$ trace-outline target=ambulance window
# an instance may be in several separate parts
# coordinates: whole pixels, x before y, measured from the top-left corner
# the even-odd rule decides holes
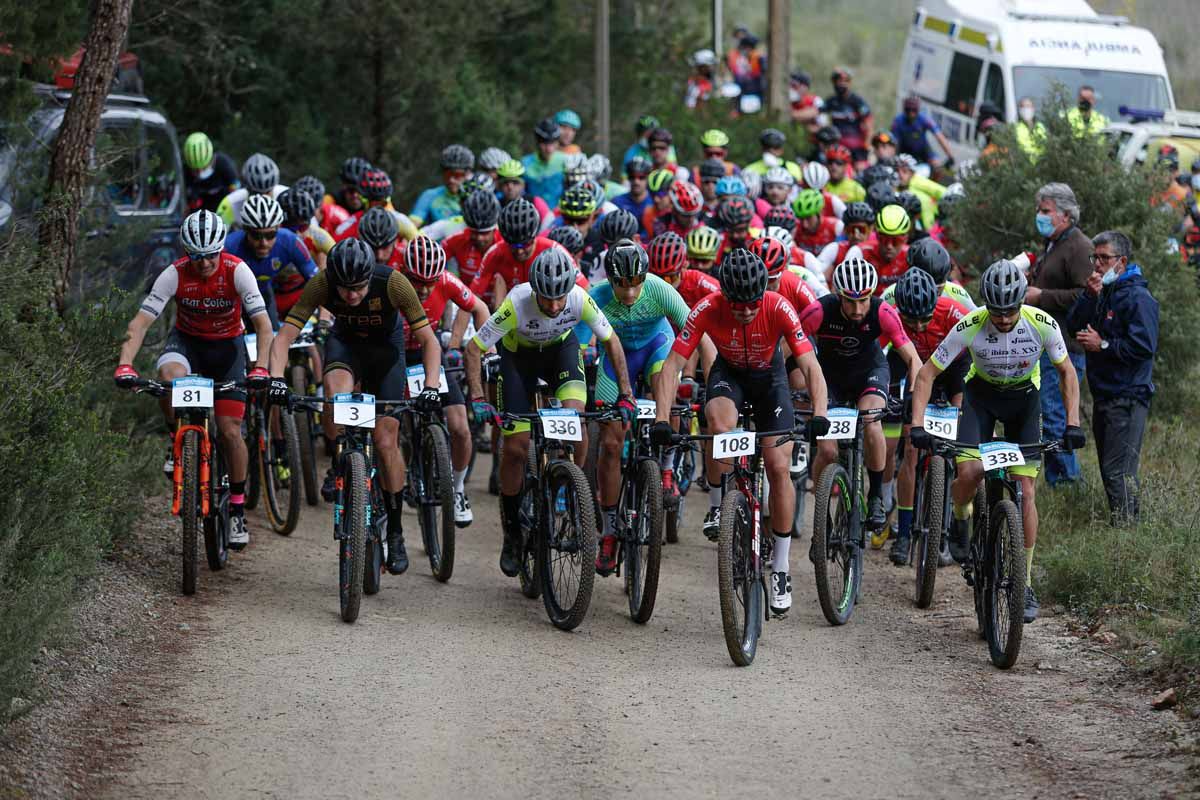
[[[950,74],[947,82],[945,105],[948,109],[966,116],[974,116],[979,79],[983,64],[982,60],[960,53],[955,53],[951,65]]]
[[[996,63],[989,63],[984,89],[984,102],[992,104],[1003,111],[1006,107],[1006,102],[1003,75],[1002,71]]]

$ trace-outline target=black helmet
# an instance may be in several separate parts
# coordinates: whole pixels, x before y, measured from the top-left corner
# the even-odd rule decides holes
[[[536,139],[540,142],[549,142],[558,141],[560,135],[559,131],[559,127],[552,118],[545,118],[538,122],[534,127],[533,132]]]
[[[391,212],[381,206],[377,206],[368,209],[359,220],[358,236],[361,240],[374,249],[381,249],[396,241],[398,237],[398,228],[397,221]]]
[[[939,296],[939,292],[932,277],[922,269],[912,267],[905,272],[897,283],[894,296],[896,307],[902,315],[915,319],[927,319],[933,315]]]
[[[298,225],[308,222],[316,212],[318,204],[317,198],[310,194],[295,187],[291,187],[280,194],[276,199],[285,216],[285,225]]]
[[[861,223],[874,224],[876,212],[869,203],[858,201],[847,204],[842,216],[843,224]]]
[[[609,279],[628,279],[647,274],[649,267],[649,256],[641,246],[630,239],[621,239],[609,247],[604,257],[604,267]]]
[[[765,149],[769,148],[771,149],[784,147],[786,143],[786,136],[782,131],[772,128],[767,128],[762,131],[759,138],[761,146]]]
[[[360,177],[366,170],[371,168],[370,164],[366,159],[359,157],[351,157],[344,161],[339,172],[339,176],[343,183],[349,185],[357,186]]]
[[[477,191],[468,195],[462,202],[462,215],[467,227],[479,231],[491,230],[496,227],[500,211],[499,201],[492,191]]]
[[[712,158],[703,160],[699,167],[700,176],[701,180],[709,179],[710,180],[719,179],[726,176],[725,164],[719,159]]]
[[[879,182],[886,182],[895,189],[899,182],[898,175],[894,169],[886,164],[881,162],[870,166],[861,172],[857,178],[861,185],[867,187]]]
[[[947,192],[938,202],[937,217],[938,221],[944,221],[953,214],[953,208],[965,198],[965,195],[961,193],[951,193]]]
[[[945,247],[934,239],[927,237],[910,244],[906,257],[908,267],[918,268],[929,274],[937,286],[945,283],[948,278],[951,267],[951,259]]]
[[[461,144],[450,144],[441,151],[440,165],[443,170],[468,170],[473,169],[475,161],[474,155],[470,149]]]
[[[786,206],[777,206],[771,208],[763,219],[764,228],[777,227],[786,229],[789,233],[793,231],[798,223],[798,219],[791,209]]]
[[[366,282],[372,275],[376,263],[373,249],[359,239],[351,237],[336,243],[329,253],[326,270],[330,280],[336,286],[357,286]]]
[[[640,156],[636,156],[629,161],[625,166],[625,171],[627,176],[637,175],[642,176],[647,176],[654,168],[651,162],[645,158]]]
[[[556,299],[564,297],[571,292],[576,280],[576,266],[574,260],[564,249],[551,246],[536,256],[529,270],[529,282],[534,293],[539,296],[549,299]]]
[[[719,279],[723,295],[732,302],[745,303],[755,302],[762,298],[768,283],[768,270],[762,260],[750,250],[743,248],[735,248],[728,251],[722,259],[719,269]]]
[[[569,252],[573,255],[580,253],[584,249],[585,241],[583,234],[575,227],[568,225],[563,225],[551,229],[546,235],[550,239],[560,244]]]
[[[821,128],[816,132],[815,137],[823,150],[837,144],[841,138],[840,132],[837,128],[828,125]]]
[[[754,210],[748,198],[736,195],[731,195],[722,199],[717,211],[717,217],[723,227],[727,229],[750,223],[754,215]]]
[[[498,224],[501,237],[510,244],[530,242],[535,238],[541,225],[541,218],[532,202],[524,198],[517,198],[506,205],[499,211]]]
[[[908,215],[914,226],[920,223],[922,215],[922,205],[920,200],[915,193],[907,191],[897,193],[895,202],[903,208]]]
[[[611,244],[621,239],[631,238],[637,233],[639,225],[635,216],[627,210],[617,209],[606,214],[601,218],[598,228],[602,240],[607,244]]]
[[[1027,289],[1027,278],[1011,260],[1000,260],[989,266],[980,278],[980,286],[983,303],[989,311],[1004,314],[1010,313],[1020,308],[1025,298]]]
[[[321,180],[312,175],[305,175],[296,180],[290,188],[305,192],[313,196],[320,205],[325,195],[325,186]]]
[[[896,195],[890,183],[884,181],[880,181],[870,185],[866,193],[867,203],[877,212],[886,206],[896,204]]]

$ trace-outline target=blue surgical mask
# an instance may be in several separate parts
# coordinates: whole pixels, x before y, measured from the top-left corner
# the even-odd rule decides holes
[[[1115,269],[1111,269],[1104,274],[1101,281],[1103,286],[1108,286],[1116,282],[1120,276],[1118,274]]]
[[[1051,236],[1054,230],[1054,225],[1050,215],[1040,214],[1036,214],[1036,226],[1039,234],[1045,237]]]

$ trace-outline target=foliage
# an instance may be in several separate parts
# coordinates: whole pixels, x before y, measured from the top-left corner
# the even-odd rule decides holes
[[[30,3],[17,0],[0,0],[0,19],[4,22],[0,34],[0,44],[11,48],[11,53],[0,53],[0,119],[18,119],[32,107],[31,81],[50,82],[59,58],[70,55],[79,45],[86,22],[87,4],[79,0],[68,0],[52,3]]]

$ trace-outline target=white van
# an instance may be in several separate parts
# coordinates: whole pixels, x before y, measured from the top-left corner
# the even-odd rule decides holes
[[[973,157],[978,151],[975,128],[979,107],[986,102],[1002,110],[1006,121],[1015,121],[1017,100],[1028,95],[1037,103],[1059,82],[1073,94],[1082,84],[1095,87],[1097,109],[1112,121],[1120,119],[1119,106],[1173,110],[1175,104],[1161,49],[1152,32],[1128,25],[1127,18],[1099,15],[1083,0],[926,0],[917,3],[904,52],[896,99],[898,111],[904,98],[915,94],[922,99],[923,109],[938,122],[959,159]]]

